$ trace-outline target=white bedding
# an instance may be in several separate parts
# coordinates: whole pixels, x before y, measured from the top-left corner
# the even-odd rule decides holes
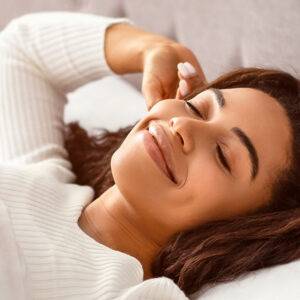
[[[300,260],[294,262],[287,264],[259,270],[243,276],[237,280],[223,284],[220,284],[201,293],[196,293],[190,300],[271,300],[300,300],[300,287],[299,283],[300,275]]]

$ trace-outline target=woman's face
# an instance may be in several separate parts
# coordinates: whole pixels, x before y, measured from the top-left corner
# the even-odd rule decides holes
[[[288,119],[283,109],[275,99],[260,91],[249,88],[220,89],[209,89],[188,100],[199,112],[199,116],[185,100],[166,100],[158,102],[133,129],[113,156],[111,163],[113,177],[120,191],[132,207],[145,218],[150,218],[162,226],[166,226],[175,232],[194,227],[208,221],[222,219],[250,212],[260,207],[268,202],[271,183],[274,176],[288,164],[287,156],[291,139]],[[161,158],[155,143],[148,130],[151,123],[158,132],[157,140],[177,182],[172,181],[163,167]],[[158,133],[163,133],[170,146],[167,152],[164,138]]]

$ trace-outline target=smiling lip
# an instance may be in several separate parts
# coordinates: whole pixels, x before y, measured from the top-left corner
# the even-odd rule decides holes
[[[168,170],[168,172],[172,180],[176,183],[177,183],[174,160],[173,151],[171,145],[167,136],[162,128],[155,122],[151,122],[149,125],[148,130],[149,132],[153,137],[163,157]]]
[[[170,171],[169,167],[166,162],[164,155],[156,139],[148,130],[144,130],[142,135],[142,139],[145,147],[147,151],[150,156],[158,166],[172,182],[177,183],[176,180],[173,175]]]

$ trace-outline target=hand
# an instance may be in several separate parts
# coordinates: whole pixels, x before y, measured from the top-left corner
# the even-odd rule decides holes
[[[179,69],[177,74],[177,65],[182,66],[181,71],[188,67],[192,73],[186,76],[191,78],[188,81],[188,89],[194,88],[195,84],[199,87],[207,82],[201,68],[194,54],[187,48],[174,42],[173,43],[161,44],[157,45],[145,52],[143,68],[143,73],[142,92],[146,99],[146,105],[149,111],[153,105],[161,100],[173,98],[181,98],[182,94],[178,86],[179,79],[183,80],[187,79]],[[186,64],[178,64],[183,61],[191,63],[186,66]],[[181,83],[182,86],[185,83]]]
[[[183,79],[179,73],[177,75],[177,65],[181,62],[189,62],[195,69],[198,77],[197,84],[198,86],[206,82],[203,72],[194,54],[186,47],[164,37],[139,29],[127,24],[119,23],[111,26],[107,29],[105,39],[105,53],[107,62],[112,71],[118,74],[132,73],[137,72],[143,72],[142,92],[146,99],[146,105],[149,110],[156,103],[164,99],[175,98],[178,85],[179,79]],[[178,98],[181,95],[177,93]]]

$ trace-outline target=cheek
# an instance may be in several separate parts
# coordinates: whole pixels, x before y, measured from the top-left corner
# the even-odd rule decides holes
[[[111,162],[111,168],[114,181],[121,193],[132,206],[141,213],[147,211],[148,215],[157,216],[157,211],[167,211],[170,207],[170,202],[172,201],[176,202],[175,196],[176,189],[173,184],[158,168],[145,150],[141,137],[141,131],[127,136],[127,137],[117,151],[113,154]]]
[[[132,135],[127,137],[121,145],[113,155],[111,162],[111,167],[112,173],[115,183],[118,187],[120,191],[126,199],[133,199],[137,198],[141,196],[141,190],[143,189],[145,194],[150,194],[149,185],[146,184],[147,179],[145,176],[146,173],[144,169],[145,162],[142,158],[142,151],[143,153],[142,145],[137,137],[137,136]],[[152,176],[149,173],[148,176]]]
[[[201,161],[195,160],[190,165],[188,173],[188,177],[185,185],[183,188],[186,199],[180,213],[178,210],[178,216],[181,220],[181,225],[183,225],[185,229],[190,229],[206,222],[225,218],[229,216],[236,204],[232,193],[234,193],[234,186],[218,168],[218,165],[210,158],[205,158]]]
[[[202,164],[201,170],[197,168],[192,169],[189,173],[189,179],[188,183],[186,187],[190,192],[190,202],[188,206],[189,216],[190,225],[193,226],[197,225],[200,223],[206,222],[210,220],[214,220],[222,209],[224,205],[224,191],[226,188],[224,181],[220,177],[212,166],[208,163],[206,164]]]
[[[185,208],[185,216],[187,217],[189,229],[202,224],[211,221],[226,219],[244,214],[253,210],[254,204],[254,197],[252,197],[249,185],[241,182],[237,179],[230,178],[221,172],[215,162],[202,161],[200,169],[194,164],[189,173],[189,179],[185,187],[189,194],[189,200]]]

